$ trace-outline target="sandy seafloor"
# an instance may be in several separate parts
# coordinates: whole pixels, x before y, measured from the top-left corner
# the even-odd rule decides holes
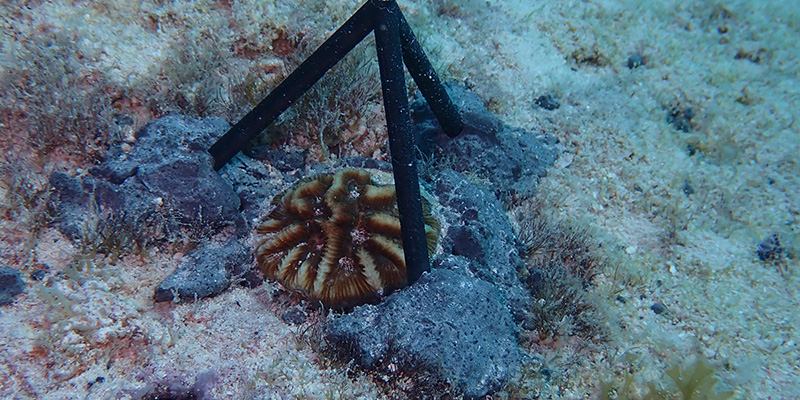
[[[443,78],[466,80],[505,123],[558,137],[563,152],[539,187],[538,200],[551,216],[573,226],[586,227],[603,248],[608,267],[597,276],[592,292],[612,331],[607,342],[578,345],[567,339],[543,344],[550,379],[520,377],[514,385],[545,398],[589,398],[597,396],[599,383],[632,374],[641,395],[647,381],[664,382],[667,368],[702,355],[716,367],[721,389],[734,390],[738,399],[800,398],[798,220],[800,212],[799,121],[800,1],[724,1],[690,2],[403,0],[399,3]],[[97,254],[87,262],[76,245],[36,217],[36,202],[27,200],[44,187],[50,170],[82,173],[91,163],[60,148],[36,153],[26,137],[24,114],[5,113],[0,127],[4,154],[3,219],[0,225],[0,263],[22,270],[28,289],[0,312],[0,399],[77,399],[130,398],[150,382],[193,382],[198,374],[213,370],[211,396],[216,399],[379,398],[385,395],[368,377],[325,366],[306,342],[307,331],[285,324],[276,313],[270,283],[253,290],[235,288],[217,297],[188,304],[153,304],[152,291],[179,255],[166,246],[150,248],[146,258],[133,254],[114,259]],[[336,0],[316,3],[291,0],[283,2],[149,2],[3,2],[0,50],[5,109],[46,110],[55,122],[59,114],[87,108],[87,100],[69,96],[74,87],[51,77],[51,89],[19,88],[21,70],[29,77],[55,63],[70,65],[70,72],[129,94],[111,106],[135,116],[134,128],[152,119],[154,112],[131,93],[163,94],[179,86],[184,93],[211,98],[205,108],[158,104],[194,115],[219,115],[231,121],[243,111],[233,90],[250,65],[232,61],[222,49],[213,58],[198,54],[210,51],[201,38],[213,37],[226,50],[244,36],[253,44],[253,64],[267,73],[286,68],[269,46],[280,30],[300,32],[314,47],[360,5],[358,1]],[[45,264],[57,272],[78,257],[93,266],[82,283],[62,283],[59,289],[73,306],[61,311],[43,299],[29,273]],[[776,233],[786,252],[775,262],[763,262],[756,254],[758,243]],[[63,52],[30,44],[40,35],[57,36],[78,51]],[[670,109],[694,111],[687,133],[666,121]],[[534,106],[534,99],[547,92],[558,98],[562,106],[552,112]],[[190,55],[184,72],[174,60],[178,48]],[[113,90],[82,90],[101,102]],[[643,55],[643,65],[632,69],[626,63],[632,54]],[[657,301],[669,311],[657,316],[650,308]],[[37,100],[19,93],[50,93]],[[366,121],[380,129],[380,117]]]

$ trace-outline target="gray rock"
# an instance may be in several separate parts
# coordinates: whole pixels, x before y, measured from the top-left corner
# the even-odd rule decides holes
[[[133,149],[127,153],[118,148],[110,150],[106,160],[87,175],[72,177],[56,172],[51,177],[50,182],[54,190],[50,202],[58,217],[58,225],[63,234],[77,240],[87,234],[86,221],[96,219],[113,221],[117,231],[131,232],[140,242],[164,238],[171,239],[185,231],[196,236],[207,237],[225,226],[237,226],[240,233],[244,231],[244,222],[239,212],[240,200],[233,187],[211,168],[211,156],[205,151],[215,138],[223,134],[229,125],[222,119],[210,118],[200,120],[169,115],[144,127]]]
[[[262,145],[246,148],[242,151],[247,157],[267,163],[273,166],[277,169],[283,172],[288,172],[300,170],[305,166],[305,160],[307,155],[307,151],[288,152],[280,149],[273,149],[268,145]]]
[[[137,183],[141,182],[142,190],[146,188],[150,195],[163,199],[182,223],[190,225],[201,224],[203,229],[209,226],[219,228],[241,218],[239,212],[240,200],[231,186],[220,177],[212,168],[210,162],[210,156],[204,157],[185,157],[166,162],[152,168],[147,168],[137,175]]]
[[[49,177],[49,182],[53,190],[49,199],[50,205],[54,212],[58,229],[66,236],[74,240],[79,240],[84,236],[88,228],[87,223],[98,216],[102,207],[107,215],[112,213],[116,210],[121,210],[125,201],[125,196],[117,186],[88,176],[84,179],[71,177],[61,172],[55,172]]]
[[[520,283],[518,273],[523,266],[523,262],[516,244],[516,238],[505,210],[497,199],[488,191],[480,185],[469,182],[460,174],[450,170],[446,170],[436,174],[431,190],[437,196],[440,206],[439,214],[443,217],[448,228],[443,234],[440,240],[443,252],[434,258],[433,263],[435,267],[453,269],[463,265],[467,268],[463,273],[474,276],[498,286],[502,290],[516,312],[524,308],[530,301],[529,296]],[[463,258],[465,262],[460,262],[457,258]]]
[[[270,201],[281,189],[280,180],[272,179],[270,172],[262,161],[258,161],[249,157],[238,155],[232,158],[219,172],[223,179],[229,183],[234,189],[239,198],[241,211],[246,221],[251,221],[256,217],[262,204],[266,201]],[[283,176],[284,181],[296,180],[297,178],[287,174]]]
[[[334,350],[363,367],[388,373],[393,368],[401,370],[414,370],[419,364],[431,366],[467,398],[477,398],[496,390],[514,374],[521,364],[523,356],[517,345],[515,325],[501,293],[491,283],[445,270],[435,270],[425,274],[414,285],[390,295],[381,304],[358,307],[352,313],[333,317],[325,328],[327,343],[339,347]]]
[[[153,169],[157,169],[160,165],[184,158],[188,155],[195,154],[204,154],[214,141],[228,130],[230,126],[225,120],[218,118],[197,119],[178,115],[170,115],[154,121],[144,127],[137,135],[137,141],[131,151],[126,153],[122,151],[121,147],[110,149],[105,161],[99,166],[91,171],[94,176],[105,178],[110,182],[118,184],[142,170],[146,172]]]
[[[460,84],[450,84],[446,86],[452,99],[460,107],[464,124],[464,131],[455,138],[450,138],[443,133],[439,124],[423,97],[419,96],[411,104],[415,139],[421,152],[432,159],[436,170],[448,167],[460,172],[468,172],[488,181],[490,190],[497,195],[530,197],[534,192],[540,178],[546,176],[546,168],[551,165],[557,157],[554,138],[536,134],[507,126],[488,110],[481,99]]]
[[[13,303],[15,297],[23,292],[25,288],[25,284],[21,277],[20,273],[18,270],[5,266],[0,266],[0,306],[8,305]]]
[[[179,262],[176,270],[156,287],[154,297],[155,301],[172,301],[176,294],[181,301],[191,301],[197,299],[214,296],[222,292],[230,285],[232,276],[238,274],[247,269],[252,260],[251,250],[236,240],[232,240],[227,243],[220,245],[208,245],[195,249],[184,256]]]

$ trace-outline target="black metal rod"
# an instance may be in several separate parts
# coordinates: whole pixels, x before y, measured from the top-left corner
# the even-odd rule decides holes
[[[463,124],[459,110],[449,96],[420,44],[396,3],[392,2],[393,8],[397,8],[397,13],[400,17],[400,31],[403,56],[406,67],[433,111],[444,131],[451,138],[460,134],[463,128]]]
[[[369,0],[376,3],[379,15],[375,31],[375,36],[382,87],[384,111],[386,116],[390,150],[401,226],[404,254],[409,284],[415,282],[423,273],[430,270],[430,265],[423,216],[422,203],[416,164],[416,151],[412,141],[410,113],[403,64],[400,34],[400,11],[394,1]]]
[[[377,11],[371,1],[368,1],[355,13],[310,56],[299,66],[264,99],[238,122],[223,136],[207,150],[213,157],[215,170],[220,169],[250,141],[270,124],[295,101],[299,98],[350,51],[372,31],[376,23]]]
[[[239,121],[208,150],[214,159],[214,169],[220,169],[251,140],[271,123],[373,30],[375,34],[383,97],[402,234],[403,246],[409,284],[415,282],[430,266],[416,162],[416,149],[412,140],[410,113],[403,67],[404,62],[446,133],[453,138],[460,133],[463,125],[459,111],[447,93],[404,17],[395,0],[369,0],[259,104]]]

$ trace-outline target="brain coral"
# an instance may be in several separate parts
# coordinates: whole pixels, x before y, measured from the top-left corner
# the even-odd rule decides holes
[[[375,182],[367,170],[345,169],[332,174],[323,174],[304,179],[286,191],[266,218],[257,228],[257,233],[267,235],[258,245],[256,252],[260,268],[269,279],[278,281],[286,288],[304,298],[321,302],[330,308],[345,308],[376,301],[393,291],[406,285],[407,278],[394,185],[380,185]],[[428,248],[432,252],[438,238],[438,223],[430,216],[428,203],[423,200]]]

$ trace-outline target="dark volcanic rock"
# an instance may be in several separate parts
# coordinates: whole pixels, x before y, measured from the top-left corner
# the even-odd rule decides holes
[[[88,176],[83,179],[71,177],[61,172],[54,172],[50,177],[49,182],[53,190],[49,200],[55,213],[58,229],[66,236],[76,240],[82,238],[88,229],[87,222],[98,217],[102,213],[109,215],[113,213],[121,213],[124,207],[125,197],[118,186]]]
[[[0,266],[0,306],[7,305],[13,303],[15,297],[23,292],[25,288],[25,284],[21,277],[19,270],[4,266]]]
[[[218,118],[197,119],[175,115],[170,115],[154,121],[143,128],[137,135],[137,141],[131,152],[125,153],[119,148],[110,149],[105,161],[91,172],[96,177],[117,177],[109,180],[119,180],[124,177],[129,177],[141,170],[151,170],[157,168],[161,164],[184,158],[188,155],[195,154],[204,154],[214,140],[226,132],[230,125],[225,120]]]
[[[446,87],[452,99],[460,107],[464,124],[464,131],[455,138],[450,138],[444,134],[439,124],[430,108],[421,95],[411,103],[415,140],[421,152],[432,159],[434,169],[451,168],[459,172],[468,172],[488,181],[491,191],[497,194],[528,197],[533,194],[540,178],[546,175],[546,168],[554,162],[557,156],[554,139],[505,125],[485,107],[481,99],[461,85],[451,84]]]
[[[179,159],[170,162],[164,163],[149,171],[141,173],[139,177],[143,186],[149,189],[152,194],[160,198],[167,199],[171,208],[184,224],[203,224],[221,227],[240,218],[239,210],[240,202],[239,198],[231,186],[220,177],[212,168],[209,162],[202,157]]]
[[[254,146],[249,148],[245,148],[243,152],[247,157],[268,163],[283,172],[288,172],[300,170],[304,167],[307,151],[289,152],[279,149],[271,149],[270,146],[265,146]]]
[[[118,235],[142,245],[159,240],[175,240],[188,235],[196,241],[218,234],[223,228],[234,227],[236,234],[243,235],[248,229],[243,210],[250,220],[255,214],[259,204],[277,189],[266,184],[269,172],[263,164],[245,156],[237,156],[219,172],[213,170],[211,157],[207,152],[208,147],[230,127],[224,120],[216,118],[196,119],[178,116],[169,116],[152,122],[139,132],[136,143],[130,151],[124,152],[121,147],[110,150],[105,161],[85,175],[74,177],[55,172],[50,179],[53,191],[49,204],[57,215],[59,229],[72,239],[85,241],[110,235]],[[172,300],[174,294],[185,300],[216,295],[229,286],[233,277],[255,286],[260,280],[250,262],[252,251],[235,240],[223,247],[202,247],[186,255],[173,273],[160,284],[154,293],[158,301]],[[290,163],[297,163],[297,156],[287,155]]]
[[[397,369],[414,370],[418,364],[432,367],[468,398],[477,398],[496,390],[514,374],[521,364],[523,356],[517,345],[515,325],[501,293],[490,283],[446,270],[435,270],[424,275],[415,284],[388,297],[381,304],[358,307],[351,313],[333,318],[326,327],[326,342],[342,345],[334,351],[355,360],[361,367],[386,372],[390,369],[389,362]]]
[[[50,205],[56,212],[60,230],[69,237],[79,239],[87,234],[86,221],[94,219],[113,220],[116,226],[114,230],[130,232],[140,241],[148,241],[178,235],[183,230],[195,235],[206,236],[227,226],[243,227],[244,223],[239,212],[240,200],[233,187],[211,168],[211,157],[206,151],[215,137],[224,133],[229,126],[224,120],[213,118],[199,120],[176,116],[167,116],[148,125],[141,132],[133,149],[126,153],[117,148],[110,150],[107,159],[99,166],[92,169],[89,175],[70,177],[62,173],[54,173],[49,180],[54,190]]]
[[[518,278],[518,272],[524,264],[516,244],[516,237],[504,209],[498,200],[482,186],[469,182],[461,175],[450,170],[445,170],[435,176],[432,191],[437,197],[441,205],[440,214],[448,228],[440,240],[443,252],[433,260],[434,266],[442,268],[453,268],[458,265],[466,265],[464,274],[472,275],[497,285],[504,293],[515,310],[520,309],[530,301]],[[454,262],[453,257],[465,259],[465,263]]]
[[[234,239],[221,245],[208,245],[197,249],[185,255],[179,262],[175,271],[156,287],[154,297],[155,301],[172,301],[176,294],[181,301],[191,301],[197,299],[214,296],[225,290],[231,282],[232,275],[239,273],[249,265],[252,260],[252,254],[249,248]]]

